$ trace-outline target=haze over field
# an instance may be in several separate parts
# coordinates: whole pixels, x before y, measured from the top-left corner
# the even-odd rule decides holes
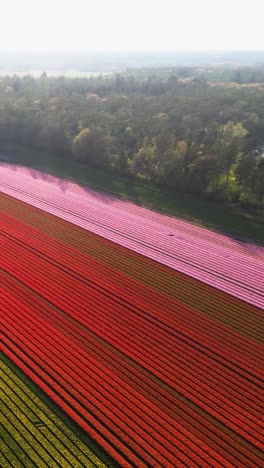
[[[166,0],[154,2],[147,0],[135,0],[133,3],[119,0],[91,2],[84,0],[66,1],[60,0],[54,1],[48,0],[41,6],[39,2],[31,0],[4,2],[1,6],[0,53],[0,74],[19,72],[25,74],[29,71],[38,75],[38,70],[53,70],[53,75],[60,74],[62,69],[73,76],[79,76],[77,72],[111,72],[122,71],[130,67],[161,66],[234,63],[241,64],[252,64],[264,62],[262,31],[262,20],[264,13],[264,3],[260,0],[245,1],[233,0],[224,0],[218,3],[207,0],[190,0],[184,3],[173,0]]]
[[[198,193],[202,196],[244,205],[262,207],[264,202],[263,179],[264,77],[264,54],[262,36],[262,22],[264,6],[261,0],[212,2],[208,0],[180,2],[169,0],[153,2],[149,0],[136,0],[132,3],[119,0],[91,2],[79,0],[65,2],[47,0],[43,6],[33,0],[15,1],[11,4],[5,2],[1,10],[3,19],[0,34],[0,157],[14,159],[40,168],[41,160],[49,171],[57,160],[57,170],[80,174],[80,164],[90,165],[104,171],[108,171],[174,191]],[[35,152],[48,151],[44,158]]]
[[[135,0],[131,2],[120,0],[89,2],[85,0],[66,1],[60,0],[47,0],[42,4],[33,0],[15,0],[11,2],[1,2],[1,21],[0,39],[1,49],[11,51],[17,50],[46,51],[62,50],[73,51],[101,51],[105,50],[116,51],[127,51],[224,50],[263,50],[262,25],[263,27],[264,5],[263,0],[239,1],[239,0],[215,2],[207,0],[181,2],[173,0],[154,1],[148,0]]]

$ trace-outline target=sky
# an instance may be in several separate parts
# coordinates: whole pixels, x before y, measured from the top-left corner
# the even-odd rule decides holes
[[[264,16],[264,0],[91,0],[2,0],[1,5],[0,30],[0,50],[13,51],[115,51],[164,51],[251,50],[264,50],[263,20]]]

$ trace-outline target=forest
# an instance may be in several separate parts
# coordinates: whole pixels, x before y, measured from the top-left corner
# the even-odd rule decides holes
[[[122,73],[83,78],[50,77],[44,72],[38,79],[29,75],[22,77],[17,75],[0,77],[0,152],[10,143],[33,149],[48,151],[61,161],[72,160],[137,179],[147,185],[176,192],[193,193],[198,196],[222,202],[230,202],[248,206],[263,207],[264,199],[264,67],[209,67],[199,68],[182,66],[157,69],[132,69]]]

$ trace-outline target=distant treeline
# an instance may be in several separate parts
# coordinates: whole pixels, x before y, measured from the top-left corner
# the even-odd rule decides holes
[[[220,200],[227,200],[261,206],[264,199],[264,67],[252,68],[212,67],[200,68],[186,67],[130,70],[122,74],[85,78],[49,78],[44,72],[38,80],[28,75],[22,78],[15,76],[0,78],[0,149],[11,143],[46,150],[59,158],[73,158],[78,161],[138,178],[149,184],[177,191],[191,192]]]

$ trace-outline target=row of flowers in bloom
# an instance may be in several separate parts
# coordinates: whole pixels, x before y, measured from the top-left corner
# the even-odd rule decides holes
[[[262,288],[264,281],[264,248],[234,240],[186,222],[155,213],[113,197],[109,195],[103,195],[88,189],[83,189],[71,183],[64,182],[49,176],[28,169],[10,166],[2,166],[0,177],[0,187],[2,191],[7,193],[87,229],[179,271],[183,272],[208,284],[233,295],[259,307],[264,309],[264,296]]]
[[[208,287],[94,234],[84,232],[79,228],[1,194],[1,274],[0,306],[3,337],[3,350],[107,451],[122,466],[201,466],[206,467],[259,466],[263,444],[260,436],[263,426],[260,414],[261,400],[260,391],[263,351],[260,340],[261,310],[224,293]],[[189,298],[185,298],[194,288],[200,307],[191,306]],[[182,286],[179,292],[176,286],[181,282]]]

